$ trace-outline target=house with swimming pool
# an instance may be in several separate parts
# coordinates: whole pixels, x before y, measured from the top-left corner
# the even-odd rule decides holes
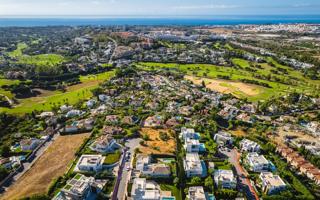
[[[77,163],[76,168],[75,166],[75,171],[80,171],[95,172],[99,171],[103,169],[103,165],[105,158],[104,156],[100,155],[82,155]]]
[[[206,166],[204,162],[200,160],[199,154],[197,153],[187,153],[185,158],[183,162],[184,168],[186,175],[189,179],[191,177],[198,176],[202,177],[206,176]]]

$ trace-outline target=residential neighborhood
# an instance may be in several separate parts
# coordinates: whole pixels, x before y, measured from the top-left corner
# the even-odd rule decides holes
[[[0,27],[0,63],[0,199],[52,200],[98,200],[102,199],[119,200],[270,200],[274,199],[311,200],[320,199],[320,88],[318,71],[319,26],[307,24],[251,25],[247,24],[215,26],[204,25],[190,26],[117,25],[99,26]]]

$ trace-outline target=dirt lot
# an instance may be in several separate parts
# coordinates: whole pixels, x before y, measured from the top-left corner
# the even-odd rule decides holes
[[[169,129],[158,129],[146,128],[142,128],[140,132],[143,137],[143,135],[147,135],[149,136],[149,140],[145,142],[145,145],[139,148],[142,153],[147,154],[169,154],[173,155],[176,147],[176,143],[174,138],[172,138],[169,132]],[[160,136],[160,132],[166,132],[169,137],[170,135],[170,139],[168,141],[164,141],[160,139],[159,134]]]
[[[246,132],[240,129],[236,129],[238,130],[230,131],[229,131],[231,134],[236,136],[237,137],[244,137],[248,134]]]
[[[3,196],[1,196],[1,199],[11,200],[18,199],[36,194],[42,194],[46,193],[51,181],[59,176],[64,174],[74,157],[75,152],[82,143],[85,138],[89,137],[90,133],[81,134],[64,136],[59,136],[44,153],[34,164],[29,171],[26,172],[17,182],[13,184]]]
[[[278,136],[274,136],[274,141],[278,142],[282,144],[286,143],[285,142],[285,136],[296,137],[296,139],[303,140],[311,143],[315,142],[319,144],[320,144],[320,138],[312,136],[312,135],[304,133],[304,132],[296,130],[283,130],[285,129],[281,127],[277,129]]]
[[[207,88],[226,94],[232,94],[235,96],[240,97],[239,95],[243,94],[249,96],[255,96],[259,94],[260,94],[260,90],[258,86],[253,85],[240,82],[229,81],[225,80],[215,79],[201,78],[190,76],[185,76],[186,80],[190,80],[196,84],[202,84],[202,81],[204,81],[206,85]]]

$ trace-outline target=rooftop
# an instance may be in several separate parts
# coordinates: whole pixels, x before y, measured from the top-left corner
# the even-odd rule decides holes
[[[274,186],[284,186],[286,185],[282,179],[281,180],[280,176],[272,174],[271,172],[262,172],[260,175],[261,180],[267,185]]]

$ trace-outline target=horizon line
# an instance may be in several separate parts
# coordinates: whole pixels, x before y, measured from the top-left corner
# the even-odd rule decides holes
[[[297,17],[301,16],[308,17],[320,17],[320,14],[267,14],[269,15],[261,14],[235,14],[213,15],[1,15],[0,13],[0,18],[14,19],[15,18],[24,18],[28,19],[33,18],[59,18],[63,19],[64,18],[66,19],[71,18],[69,19],[76,18],[95,18],[99,19],[110,18],[110,19],[115,18],[140,18],[140,17],[152,19],[157,18],[202,18],[223,17],[274,17],[278,16],[285,17]]]

